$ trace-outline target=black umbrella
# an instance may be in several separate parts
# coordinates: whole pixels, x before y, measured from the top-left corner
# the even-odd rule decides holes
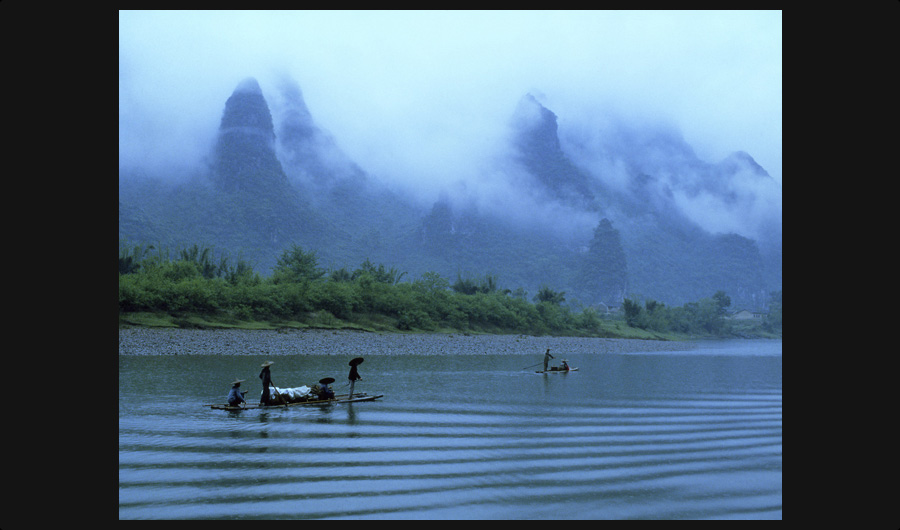
[[[349,362],[349,366],[356,366],[364,362],[364,358],[358,357],[360,358],[355,358]]]
[[[327,378],[320,379],[319,382],[321,384],[327,384],[325,385],[335,382],[335,379],[331,377],[325,377]]]

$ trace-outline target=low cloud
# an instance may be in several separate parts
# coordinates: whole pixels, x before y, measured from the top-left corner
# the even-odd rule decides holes
[[[568,153],[612,186],[626,187],[628,173],[622,158],[585,154],[590,142],[603,134],[608,114],[633,123],[665,123],[675,127],[700,158],[714,164],[736,151],[746,151],[781,184],[781,12],[427,11],[152,12],[119,11],[119,174],[137,170],[165,175],[186,175],[198,169],[211,150],[225,103],[240,80],[256,77],[277,118],[279,84],[286,75],[298,83],[311,116],[347,157],[376,178],[406,190],[425,202],[436,200],[441,192],[478,198],[480,208],[491,209],[528,195],[514,185],[517,168],[506,165],[510,120],[521,97],[530,92],[559,117],[560,136]],[[675,190],[678,203],[701,223],[736,226],[740,217],[758,215],[769,203],[748,200],[730,214],[735,220],[712,214],[722,209],[714,199]],[[561,206],[545,206],[541,215],[563,219],[574,217]]]

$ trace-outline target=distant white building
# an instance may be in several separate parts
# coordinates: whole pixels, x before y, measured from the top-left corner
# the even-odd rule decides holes
[[[613,303],[607,304],[603,302],[599,302],[596,308],[598,313],[607,315],[615,313],[620,309],[619,305]]]
[[[763,312],[755,312],[744,309],[741,310],[737,311],[728,316],[729,319],[738,320],[763,319],[768,315]]]

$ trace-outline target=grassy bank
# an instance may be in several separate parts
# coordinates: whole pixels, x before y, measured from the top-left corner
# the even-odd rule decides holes
[[[446,327],[438,329],[415,329],[402,331],[398,329],[398,318],[375,314],[354,315],[348,320],[339,319],[324,311],[314,312],[306,315],[300,320],[245,320],[221,315],[215,316],[199,314],[152,312],[120,312],[118,322],[119,328],[130,328],[135,327],[150,328],[215,329],[271,330],[288,329],[318,329],[341,330],[381,333],[397,333],[401,334],[424,333],[497,334],[497,335],[522,334],[522,330],[511,330],[488,326],[463,329],[457,329]],[[674,341],[709,338],[717,338],[711,335],[701,336],[669,332],[665,333],[630,327],[623,320],[603,319],[597,333],[576,335],[590,337]],[[781,338],[757,333],[757,338]],[[533,333],[537,335],[548,335],[545,333]]]

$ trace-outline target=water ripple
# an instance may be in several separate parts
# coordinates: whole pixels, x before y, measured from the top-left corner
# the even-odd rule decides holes
[[[531,394],[514,404],[390,399],[345,407],[229,413],[170,403],[168,407],[131,401],[119,407],[119,514],[121,519],[251,519],[332,518],[411,519],[712,519],[781,518],[782,408],[780,391],[744,391],[662,392],[642,398],[600,396],[569,405]],[[573,388],[572,377],[565,383],[547,382],[569,392]]]

